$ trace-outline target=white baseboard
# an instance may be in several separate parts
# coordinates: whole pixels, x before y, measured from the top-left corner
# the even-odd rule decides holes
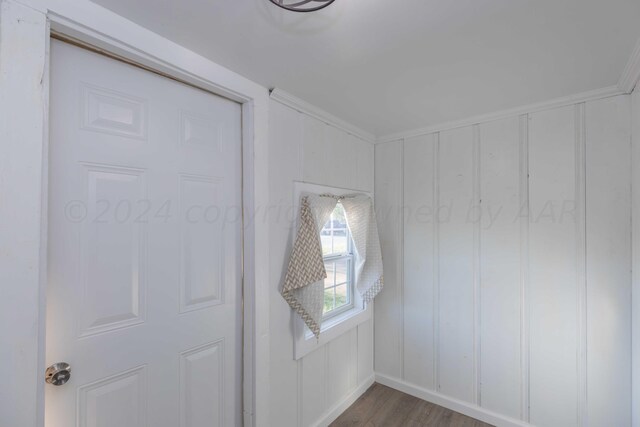
[[[444,407],[498,427],[531,427],[531,424],[490,411],[473,404],[467,403],[415,385],[410,384],[402,380],[380,374],[375,374],[375,381],[379,383],[427,401]]]
[[[350,406],[374,383],[376,376],[372,375],[364,381],[343,400],[332,407],[317,421],[311,427],[325,427],[329,425],[334,421]]]

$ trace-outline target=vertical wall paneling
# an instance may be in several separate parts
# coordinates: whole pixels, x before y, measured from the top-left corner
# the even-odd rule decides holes
[[[375,372],[401,379],[402,372],[401,367],[402,361],[400,349],[401,321],[401,309],[398,305],[401,261],[399,256],[401,242],[400,229],[402,200],[401,199],[401,141],[391,142],[375,146],[375,194],[377,217],[383,257],[385,286],[376,298],[374,313],[374,324]]]
[[[300,362],[302,369],[300,380],[303,386],[302,388],[301,411],[302,415],[301,417],[302,421],[301,425],[306,426],[310,425],[320,417],[327,406],[325,392],[327,377],[325,373],[325,358],[326,346],[313,352],[302,358]]]
[[[400,174],[400,199],[401,213],[400,222],[398,220],[400,241],[398,247],[399,251],[398,274],[399,272],[398,291],[398,301],[400,305],[400,332],[399,337],[400,341],[399,345],[400,357],[400,378],[405,379],[405,366],[404,362],[405,344],[405,273],[403,265],[405,253],[404,250],[404,231],[406,216],[404,173],[405,163],[405,140],[403,139],[401,143],[401,150],[400,159],[401,165]]]
[[[440,205],[447,211],[439,220],[439,270],[440,278],[439,337],[439,374],[440,378],[439,391],[445,395],[468,402],[474,403],[474,306],[473,285],[474,227],[469,217],[473,203],[473,127],[467,127],[441,133],[439,151]]]
[[[588,422],[586,411],[587,407],[587,332],[586,328],[587,318],[587,309],[586,246],[586,188],[586,182],[585,169],[586,165],[585,148],[585,103],[575,105],[575,219],[576,229],[575,233],[576,239],[576,284],[577,306],[576,310],[577,316],[577,346],[576,361],[578,385],[577,408],[577,422],[579,426],[586,426]]]
[[[270,241],[272,252],[281,256],[271,256],[271,293],[270,324],[274,331],[290,331],[291,319],[290,308],[279,293],[286,253],[290,251],[293,230],[290,211],[292,203],[293,181],[301,179],[299,175],[299,142],[302,138],[301,117],[299,113],[280,104],[272,102],[270,106],[270,164],[289,165],[288,167],[270,168],[270,199],[273,206],[270,212]],[[271,394],[271,425],[289,426],[296,423],[298,416],[298,367],[293,358],[293,334],[275,332],[271,334],[270,356]]]
[[[467,216],[467,220],[473,225],[473,257],[472,261],[473,281],[473,403],[481,406],[480,366],[481,362],[481,312],[480,308],[481,288],[480,284],[481,230],[482,213],[480,179],[481,168],[480,149],[480,128],[477,124],[472,126],[473,135],[472,148],[472,198]]]
[[[351,392],[359,385],[358,378],[359,369],[358,365],[359,361],[358,349],[359,343],[358,336],[358,332],[359,326],[349,331],[350,336],[349,341],[350,346],[349,351],[350,357],[348,362],[349,368],[349,387],[347,392]],[[372,359],[372,351],[367,351],[366,349],[362,349],[364,353],[368,353],[370,358]],[[370,371],[370,375],[371,373],[374,371]]]
[[[407,382],[426,388],[434,388],[434,311],[425,308],[434,307],[434,233],[436,206],[434,202],[434,180],[435,162],[434,149],[436,136],[434,134],[407,139],[404,144],[404,199],[405,215],[404,238],[404,361],[404,376]]]
[[[632,281],[632,383],[632,427],[640,427],[640,89],[636,89],[632,95],[632,174],[632,209],[633,215],[632,238],[632,270],[633,274]]]
[[[374,149],[373,145],[365,141],[359,140],[358,138],[351,136],[352,143],[356,149],[356,168],[354,171],[356,174],[356,185],[353,187],[367,191],[373,192],[374,172]]]
[[[324,141],[326,125],[318,120],[302,114],[302,128],[303,130],[301,143],[303,147],[302,151],[302,159],[303,171],[302,176],[304,181],[309,182],[318,182],[322,179],[323,167],[328,162],[328,148],[324,146]]]
[[[317,119],[275,101],[270,102],[270,187],[271,205],[264,211],[256,212],[255,220],[261,220],[267,213],[270,223],[271,253],[271,331],[271,424],[283,427],[308,426],[323,422],[344,399],[369,380],[373,373],[373,320],[367,321],[297,361],[293,360],[293,343],[291,310],[279,294],[282,278],[293,236],[293,191],[294,181],[304,181],[318,184],[369,191],[373,190],[373,145]]]
[[[440,184],[440,133],[435,133],[434,138],[433,165],[433,198],[434,202],[433,241],[433,254],[434,258],[433,265],[433,291],[434,295],[433,302],[433,363],[434,381],[432,389],[439,392],[440,376],[440,363],[439,359],[440,355],[440,277],[440,248],[439,244],[440,238],[440,215],[441,211]]]
[[[585,387],[588,393],[585,409],[589,426],[630,426],[631,349],[630,262],[631,257],[630,178],[631,174],[630,129],[630,97],[617,97],[587,103],[584,112],[585,119],[586,191],[586,355],[587,366]]]
[[[372,353],[373,347],[373,321],[371,320],[360,325],[359,326],[357,332],[357,355],[358,359],[357,368],[357,384],[361,384],[369,378],[374,370]]]
[[[529,115],[525,114],[518,117],[519,123],[519,192],[518,219],[520,243],[519,257],[520,265],[520,356],[520,391],[521,389],[520,419],[529,422],[530,404],[530,365],[529,361],[530,351],[529,343],[530,329],[529,286],[529,234],[530,220],[529,191],[529,163],[528,159],[529,123]]]
[[[353,362],[357,360],[356,355],[352,355],[352,348],[351,343],[353,331],[349,331],[327,344],[328,360],[328,368],[326,372],[328,379],[328,397],[335,402],[341,401],[352,389],[352,366]]]
[[[297,388],[296,393],[298,397],[297,411],[296,416],[296,425],[302,425],[304,414],[305,399],[304,398],[304,379],[303,375],[304,363],[304,357],[302,359],[296,362],[297,368]]]
[[[386,216],[380,221],[387,286],[376,303],[375,326],[375,366],[382,382],[399,383],[421,397],[433,396],[459,410],[463,407],[496,423],[495,413],[505,425],[573,426],[630,425],[632,415],[631,302],[640,308],[640,299],[631,290],[631,157],[640,158],[640,144],[631,145],[631,96],[620,95],[413,137],[376,146],[376,191],[378,207],[388,211],[403,207],[404,216]],[[634,205],[640,207],[640,173],[634,170]],[[640,96],[635,94],[634,127],[640,135]],[[634,415],[634,425],[640,425],[640,416]],[[634,249],[640,247],[640,239],[634,239]],[[633,220],[635,229],[640,229],[640,221]]]
[[[317,165],[321,170],[322,175],[320,181],[325,184],[330,186],[351,188],[356,185],[354,181],[355,169],[353,165],[357,165],[355,158],[355,150],[353,144],[348,143],[348,139],[349,135],[338,129],[329,125],[325,125],[325,141],[321,148],[327,155],[324,164]]]
[[[520,121],[518,117],[481,124],[479,192],[481,196],[480,225],[481,242],[479,247],[480,281],[480,341],[481,407],[516,418],[521,418],[521,305],[521,241],[520,230],[521,182]]]
[[[576,279],[575,158],[575,117],[574,106],[531,114],[529,129],[529,161],[530,237],[529,241],[530,271],[530,421],[535,425],[550,425],[575,426],[577,422],[577,383],[576,358],[577,344]]]
[[[326,374],[329,370],[330,363],[329,362],[329,354],[330,356],[329,348],[332,343],[328,343],[328,345],[325,345],[322,352],[323,356],[324,365],[322,371]],[[325,378],[323,390],[325,398],[324,400],[326,406],[332,399],[330,392],[330,382]]]

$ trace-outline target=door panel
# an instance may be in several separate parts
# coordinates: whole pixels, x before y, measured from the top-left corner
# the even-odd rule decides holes
[[[87,206],[89,207],[89,217],[96,219],[82,224],[79,264],[82,268],[79,287],[83,295],[78,314],[79,336],[83,337],[141,323],[145,321],[146,279],[147,260],[145,256],[146,238],[143,226],[132,221],[119,222],[107,220],[105,214],[109,206],[126,206],[121,203],[131,204],[145,197],[146,191],[144,171],[127,168],[106,167],[95,165],[80,164],[83,171],[82,183],[86,183]]]
[[[212,202],[218,206],[221,190],[220,186],[221,182],[215,179],[204,177],[182,175],[180,179],[180,193],[182,216],[187,219],[181,228],[181,287],[180,291],[181,299],[181,312],[185,312],[215,305],[220,304],[223,298],[221,285],[224,281],[222,265],[224,238],[219,222],[193,221],[200,213],[193,208],[200,206],[206,206]],[[220,213],[202,210],[201,215],[205,215],[212,220]]]
[[[181,422],[180,427],[188,427],[209,426],[214,427],[222,425],[221,413],[223,386],[221,388],[223,372],[223,360],[221,356],[224,352],[224,343],[220,341],[193,349],[183,353],[180,360],[181,378]]]
[[[48,281],[47,298],[47,365],[64,360],[72,365],[72,377],[65,386],[46,386],[46,427],[240,426],[241,304],[241,110],[239,104],[112,59],[54,40],[51,49],[51,120]]]
[[[124,373],[100,380],[94,383],[83,386],[78,389],[78,401],[79,405],[78,424],[83,426],[94,427],[137,427],[146,423],[146,402],[147,394],[145,389],[146,379],[144,366]]]

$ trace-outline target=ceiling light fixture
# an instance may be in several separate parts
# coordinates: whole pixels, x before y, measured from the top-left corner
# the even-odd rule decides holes
[[[282,8],[290,11],[299,12],[311,12],[319,10],[324,8],[328,6],[336,0],[268,0],[278,6]]]

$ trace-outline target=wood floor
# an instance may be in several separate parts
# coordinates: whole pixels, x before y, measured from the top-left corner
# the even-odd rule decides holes
[[[490,425],[442,407],[379,384],[375,383],[350,407],[330,426],[332,427],[360,426],[367,427],[491,427]]]

